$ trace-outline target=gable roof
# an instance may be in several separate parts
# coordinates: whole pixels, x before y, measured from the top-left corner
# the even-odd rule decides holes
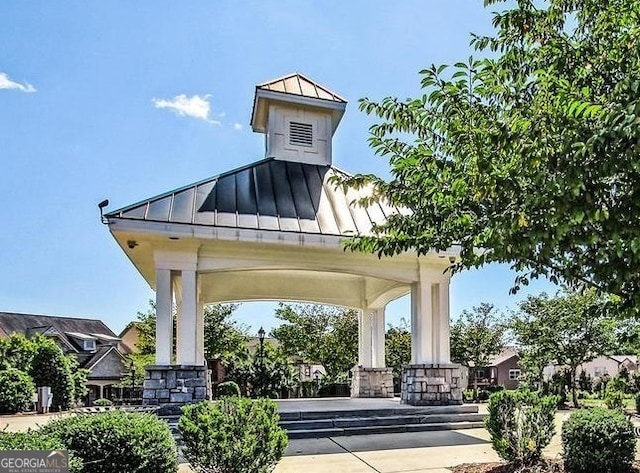
[[[517,350],[513,347],[505,347],[501,352],[491,358],[490,362],[490,366],[498,366],[503,363],[509,360],[515,356],[519,356]]]
[[[84,368],[91,370],[105,358],[111,351],[115,351],[121,359],[125,359],[121,352],[114,346],[103,346],[98,348],[93,356],[84,364]]]
[[[344,236],[370,233],[373,225],[383,223],[389,213],[400,213],[398,209],[377,203],[365,208],[352,204],[355,199],[365,195],[366,191],[343,190],[330,182],[331,177],[346,174],[333,166],[323,166],[268,158],[252,164],[157,196],[106,214],[109,219],[123,219],[207,226]]]
[[[74,332],[88,334],[92,333],[101,334],[113,337],[117,336],[101,320],[93,319],[65,317],[16,313],[0,312],[0,326],[7,335],[11,335],[12,333],[31,334],[35,332],[42,333],[52,328],[60,334],[64,334],[68,332]]]
[[[628,360],[632,363],[637,364],[638,360],[636,355],[609,355],[609,357],[619,363],[623,363],[626,360]]]
[[[257,85],[255,89],[278,92],[312,98],[327,100],[342,103],[347,103],[346,100],[334,92],[303,75],[297,72]]]

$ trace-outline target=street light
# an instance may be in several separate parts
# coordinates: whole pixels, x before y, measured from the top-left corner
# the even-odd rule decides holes
[[[264,341],[266,333],[262,326],[258,331],[258,336],[260,344],[260,350],[259,354],[260,358],[260,391],[261,397],[264,397],[265,379],[264,372]]]
[[[316,383],[316,390],[317,388],[316,394],[318,394],[319,393],[320,377],[322,373],[321,373],[319,369],[315,369],[317,370],[314,370],[313,375],[314,378]]]
[[[136,369],[133,360],[131,362],[131,388],[130,399],[130,403],[133,404],[133,400],[135,387],[135,377]]]

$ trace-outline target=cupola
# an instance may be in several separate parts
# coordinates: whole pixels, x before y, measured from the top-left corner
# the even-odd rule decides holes
[[[294,73],[256,86],[251,122],[253,131],[266,134],[266,156],[281,160],[320,165],[332,165],[332,138],[345,111],[347,101],[335,93],[299,73]]]

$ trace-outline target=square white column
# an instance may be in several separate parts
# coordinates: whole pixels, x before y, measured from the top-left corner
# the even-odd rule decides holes
[[[358,365],[369,368],[372,367],[373,360],[372,359],[372,330],[374,311],[361,309],[358,313],[358,323],[359,332],[358,336],[359,348],[359,356]]]
[[[427,364],[434,363],[433,336],[433,306],[434,300],[433,296],[434,290],[430,281],[421,278],[419,282],[412,284],[411,289],[411,331],[412,353],[412,364]]]
[[[173,299],[171,273],[170,269],[156,269],[156,365],[170,365],[173,351],[173,332],[172,303]]]
[[[204,311],[205,309],[204,304],[199,297],[197,306],[196,333],[196,365],[203,365],[206,363],[204,341]],[[198,289],[198,295],[200,292]]]
[[[380,308],[373,311],[372,326],[372,343],[371,347],[372,351],[372,367],[377,368],[385,368],[385,308]]]
[[[198,330],[197,323],[198,316],[197,274],[195,270],[181,270],[181,301],[178,319],[178,349],[176,355],[178,364],[185,365],[194,365],[198,364],[197,349],[197,334]]]
[[[443,363],[447,364],[451,362],[450,353],[450,278],[448,275],[439,282],[439,341],[440,339],[438,358],[439,363]]]

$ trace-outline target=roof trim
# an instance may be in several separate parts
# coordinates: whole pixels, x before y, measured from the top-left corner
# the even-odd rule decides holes
[[[115,346],[111,346],[98,360],[94,362],[90,365],[85,366],[85,368],[90,370],[92,369],[98,364],[110,353],[115,350],[123,361],[125,359],[123,355],[119,352]]]
[[[346,104],[347,100],[342,97],[338,94],[325,87],[303,74],[298,72],[296,72],[265,82],[259,84],[255,87],[263,89],[278,82],[284,81],[293,77],[301,78],[305,80],[326,93],[334,97],[333,101],[340,101]],[[301,95],[288,92],[281,92],[291,95]],[[318,97],[318,99],[325,100],[331,100],[329,99],[322,99]],[[270,89],[264,89],[267,90],[272,90]]]

